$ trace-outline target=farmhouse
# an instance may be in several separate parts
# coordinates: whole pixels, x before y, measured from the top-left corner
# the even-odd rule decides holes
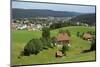
[[[59,42],[61,44],[69,44],[70,40],[70,38],[67,33],[60,33],[57,38],[57,42]]]
[[[94,36],[89,33],[84,33],[83,38],[84,40],[88,40],[88,41],[92,40],[93,37]]]

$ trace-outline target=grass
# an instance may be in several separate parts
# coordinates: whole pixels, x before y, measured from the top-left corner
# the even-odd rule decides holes
[[[95,28],[88,27],[78,26],[75,26],[71,27],[65,27],[61,29],[68,29],[71,33],[71,48],[70,48],[68,52],[67,50],[67,56],[65,56],[61,58],[55,58],[55,52],[59,49],[56,47],[52,48],[54,49],[49,48],[51,49],[41,51],[38,55],[25,56],[20,58],[19,60],[18,57],[19,56],[21,51],[22,51],[24,47],[30,39],[35,38],[40,38],[42,33],[41,31],[29,31],[31,32],[27,31],[13,31],[12,34],[12,65],[19,65],[34,64],[39,64],[52,63],[67,62],[73,62],[84,61],[88,61],[95,60],[95,51],[90,52],[86,53],[80,53],[84,50],[86,50],[90,48],[90,42],[88,41],[84,41],[86,40],[81,39],[78,37],[76,35],[78,31],[81,32],[91,31],[95,31]],[[56,30],[52,30],[51,33],[51,37],[53,36],[57,36],[58,34],[59,29],[54,29]]]
[[[19,30],[17,31],[13,31],[12,34],[12,42],[15,43],[27,43],[30,39],[35,38],[40,38],[42,33],[41,31],[28,31],[22,30],[24,31]]]

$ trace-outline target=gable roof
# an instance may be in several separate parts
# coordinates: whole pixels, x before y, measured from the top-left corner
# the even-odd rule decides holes
[[[70,39],[70,38],[67,33],[60,33],[57,38],[57,41],[69,41]]]
[[[84,33],[83,38],[89,39],[93,37],[90,33]]]

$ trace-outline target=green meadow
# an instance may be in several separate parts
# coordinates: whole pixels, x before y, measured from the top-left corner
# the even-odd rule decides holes
[[[77,26],[72,26],[68,27],[64,27],[60,29],[68,29],[70,31],[71,35],[71,46],[69,50],[70,51],[66,51],[67,55],[68,56],[64,56],[60,58],[56,58],[55,56],[55,52],[59,49],[57,47],[51,48],[47,49],[49,50],[44,50],[39,53],[40,54],[34,55],[35,54],[28,56],[24,56],[19,59],[18,57],[20,54],[22,50],[23,52],[24,47],[27,43],[27,42],[33,38],[40,38],[42,35],[41,36],[42,32],[43,31],[27,31],[23,30],[22,32],[22,30],[12,31],[11,34],[12,47],[11,49],[12,53],[11,53],[12,55],[11,56],[12,60],[11,61],[12,65],[20,65],[35,64],[42,64],[53,63],[70,62],[86,61],[92,61],[96,60],[95,57],[96,57],[95,55],[95,51],[88,52],[86,53],[82,53],[83,50],[88,50],[90,47],[91,42],[84,40],[78,37],[77,36],[77,32],[84,32],[91,31],[95,31],[95,27],[91,27]],[[53,36],[57,36],[60,28],[58,29],[57,29],[50,31],[51,35],[50,33],[51,37]]]

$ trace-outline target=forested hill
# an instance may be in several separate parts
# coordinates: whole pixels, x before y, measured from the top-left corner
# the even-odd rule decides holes
[[[86,14],[77,16],[71,19],[72,22],[79,22],[86,23],[90,25],[95,25],[96,23],[96,14],[94,13],[89,13],[91,14]]]
[[[12,11],[12,16],[13,20],[15,18],[27,18],[39,16],[42,17],[48,17],[49,16],[54,17],[70,17],[80,15],[81,13],[74,12],[62,11],[55,11],[51,10],[37,9],[17,9],[13,8]]]

